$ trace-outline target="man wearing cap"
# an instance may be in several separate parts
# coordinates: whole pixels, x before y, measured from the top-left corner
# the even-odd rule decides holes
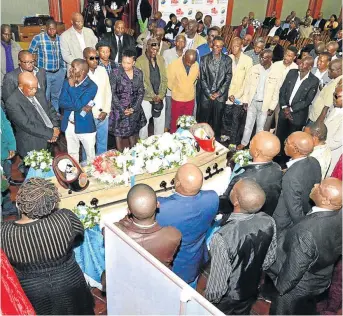
[[[164,99],[167,88],[167,78],[164,58],[158,54],[159,48],[159,41],[155,38],[150,38],[147,43],[147,48],[145,53],[136,60],[136,67],[142,71],[144,76],[144,84],[145,92],[144,99],[142,103],[143,110],[147,120],[147,124],[141,129],[139,135],[141,139],[146,139],[148,136],[148,126],[150,118],[153,117],[154,121],[154,135],[163,134],[165,123],[165,114]]]

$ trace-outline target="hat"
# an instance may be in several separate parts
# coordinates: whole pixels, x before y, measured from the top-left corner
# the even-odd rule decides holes
[[[149,40],[147,42],[147,46],[151,46],[153,45],[151,44],[156,44],[152,46],[160,45],[158,44],[160,44],[158,40],[159,39],[153,38],[149,38]]]
[[[162,110],[164,106],[163,102],[157,103],[151,102],[152,106],[152,117],[155,118],[160,117],[161,113]]]

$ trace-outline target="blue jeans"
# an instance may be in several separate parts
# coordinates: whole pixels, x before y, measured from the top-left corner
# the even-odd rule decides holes
[[[47,85],[46,92],[46,97],[48,101],[50,101],[56,112],[59,112],[59,98],[64,80],[65,79],[66,71],[65,69],[61,68],[55,73],[50,72],[46,72]]]
[[[96,126],[96,155],[99,155],[107,151],[108,135],[108,121],[109,115],[107,115],[104,121],[101,121],[95,118],[94,117],[94,121]],[[85,161],[86,159],[86,154],[83,148],[82,151],[82,160]]]

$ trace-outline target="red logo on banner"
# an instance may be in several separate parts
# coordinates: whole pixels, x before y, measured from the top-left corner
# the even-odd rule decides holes
[[[207,0],[207,4],[210,5],[212,5],[214,2],[214,0]]]
[[[211,14],[216,15],[218,14],[218,11],[214,6],[211,10]]]
[[[171,0],[171,5],[178,5],[179,4],[179,0]]]
[[[176,15],[181,16],[183,16],[184,13],[181,8],[178,8],[176,11]],[[171,0],[174,1],[179,1],[177,0]]]

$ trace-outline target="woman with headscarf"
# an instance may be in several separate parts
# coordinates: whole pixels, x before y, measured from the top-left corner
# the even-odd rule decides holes
[[[17,275],[21,285],[37,314],[54,315],[69,315],[94,314],[93,305],[93,298],[80,268],[75,260],[73,249],[83,239],[84,229],[81,222],[75,214],[69,210],[55,208],[60,200],[58,191],[54,184],[44,178],[31,178],[21,186],[17,196],[17,206],[21,215],[21,219],[2,223],[1,235],[1,247],[6,254]]]
[[[135,51],[129,50],[125,50],[123,53],[121,66],[113,71],[110,76],[110,80],[112,92],[112,105],[109,120],[109,132],[115,137],[116,143],[116,147],[119,151],[123,151],[125,147],[123,141],[124,138],[128,139],[130,149],[137,142],[140,129],[146,125],[147,121],[142,107],[142,103],[144,95],[144,91],[143,75],[142,71],[135,67],[135,60],[136,56]]]

